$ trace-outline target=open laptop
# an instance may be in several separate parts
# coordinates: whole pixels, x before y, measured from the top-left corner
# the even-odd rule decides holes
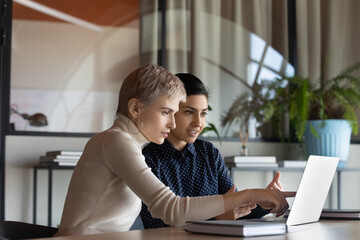
[[[319,219],[329,190],[339,162],[339,158],[335,157],[330,157],[310,155],[304,171],[290,212],[287,218],[280,219],[285,222],[287,226],[293,226],[308,223],[317,222]],[[273,221],[271,219],[267,221]]]
[[[280,234],[300,230],[304,228],[303,224],[317,222],[319,219],[329,190],[339,162],[339,158],[333,157],[329,157],[310,155],[304,171],[290,212],[287,218],[270,218],[239,220],[233,221],[229,220],[201,221],[189,221],[187,227],[187,231],[198,233],[219,234],[239,236],[256,236]]]

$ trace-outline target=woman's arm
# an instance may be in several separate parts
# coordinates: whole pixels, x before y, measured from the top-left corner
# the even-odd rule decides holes
[[[288,206],[284,197],[280,202],[281,195],[277,195],[273,194],[274,190],[262,190],[262,189],[250,191],[243,191],[229,194],[203,197],[189,197],[181,198],[177,196],[156,177],[146,165],[144,157],[141,152],[141,147],[129,135],[119,132],[110,134],[104,144],[104,149],[106,157],[106,163],[111,170],[128,185],[135,194],[148,206],[149,210],[154,217],[163,219],[165,223],[175,226],[184,225],[186,221],[193,220],[201,220],[208,219],[221,214],[236,207],[251,203],[261,203],[265,206],[270,206],[275,211],[279,211]],[[256,194],[261,194],[264,193],[262,197],[255,197]]]

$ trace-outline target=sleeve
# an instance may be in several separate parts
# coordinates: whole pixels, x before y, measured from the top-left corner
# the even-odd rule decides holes
[[[202,197],[186,197],[182,198],[176,195],[155,176],[145,162],[145,158],[142,154],[140,145],[128,134],[116,132],[111,132],[104,142],[103,149],[106,163],[111,170],[124,181],[137,196],[147,205],[149,210],[154,217],[163,219],[164,222],[173,226],[179,226],[184,225],[186,221],[195,220],[203,220],[224,213],[224,201],[221,195]]]
[[[219,151],[213,145],[214,157],[214,162],[215,162],[217,166],[218,182],[218,190],[219,194],[224,194],[234,185],[233,181],[230,176],[228,169],[226,166],[224,161]]]

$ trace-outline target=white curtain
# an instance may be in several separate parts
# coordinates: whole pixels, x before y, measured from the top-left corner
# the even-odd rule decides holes
[[[166,0],[166,39],[167,43],[166,54],[166,66],[172,73],[189,72],[199,77],[211,91],[210,105],[214,109],[208,119],[217,126],[220,126],[221,117],[233,102],[235,98],[252,86],[255,80],[261,77],[260,66],[265,59],[266,51],[275,50],[286,59],[288,54],[287,7],[287,0],[172,0]],[[158,0],[142,0],[142,12],[149,13],[142,17],[142,25],[141,52],[146,62],[156,62],[160,43],[159,17],[157,9]],[[259,52],[257,59],[253,59],[253,51],[250,43],[255,37],[262,45],[255,51]],[[153,5],[152,11],[147,10]],[[284,68],[275,71],[282,72]]]
[[[297,28],[298,66],[299,74],[310,77],[314,83],[320,84],[320,77],[323,72],[323,81],[336,75],[342,70],[350,65],[360,61],[360,50],[359,46],[360,40],[360,29],[359,25],[360,21],[360,1],[356,0],[297,0],[296,4]]]

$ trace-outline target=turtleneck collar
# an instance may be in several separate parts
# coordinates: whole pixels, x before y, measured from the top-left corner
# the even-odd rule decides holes
[[[146,144],[150,142],[149,141],[142,133],[138,128],[134,122],[124,114],[118,114],[118,116],[114,123],[113,127],[114,127],[118,128],[132,136],[132,138],[138,142],[142,147]]]

